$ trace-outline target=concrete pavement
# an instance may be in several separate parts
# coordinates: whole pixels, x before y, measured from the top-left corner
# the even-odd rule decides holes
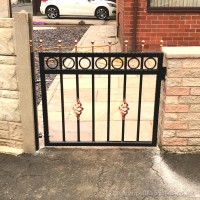
[[[0,154],[0,200],[6,200],[10,199],[17,200],[35,200],[39,199],[44,200],[113,200],[178,200],[200,200],[200,175],[199,171],[200,161],[200,155],[165,155],[161,156],[157,148],[126,149],[128,148],[97,149],[91,148],[92,149],[82,148],[54,149],[46,148],[38,152],[34,155],[25,155],[15,156]]]

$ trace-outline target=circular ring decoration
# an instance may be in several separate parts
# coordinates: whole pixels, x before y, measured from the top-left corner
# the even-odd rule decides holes
[[[56,69],[58,66],[58,60],[54,57],[51,58],[50,56],[46,61],[46,64],[49,69]]]
[[[63,61],[63,65],[66,69],[70,69],[74,68],[75,64],[75,62],[73,58],[69,57],[65,58]],[[71,60],[72,61],[67,61],[67,60]],[[65,63],[66,61],[67,63]],[[67,64],[67,66],[65,65]]]
[[[88,69],[91,65],[91,60],[90,59],[86,57],[82,57],[79,61],[79,66],[83,69]],[[88,61],[88,66],[87,67],[83,67],[81,64],[82,60],[83,61],[86,60]]]
[[[124,61],[123,62],[122,58],[118,57],[115,57],[112,61],[112,67],[115,69],[121,69],[123,67]],[[116,67],[115,68],[114,63],[115,60],[120,60],[121,62],[121,67],[120,65],[116,65],[120,67]],[[117,62],[118,61],[116,61],[116,62]]]
[[[154,69],[156,66],[157,65],[157,62],[155,58],[152,57],[147,58],[144,63],[145,68],[147,68],[147,69]],[[150,66],[147,66],[147,64],[148,64],[147,61],[149,62],[150,61],[151,62],[151,59],[154,63],[149,63]],[[153,64],[153,65],[152,64]],[[151,65],[152,65],[152,66]]]
[[[139,59],[135,57],[136,58],[132,58],[128,60],[128,67],[131,69],[137,69],[140,65],[140,60]],[[134,66],[131,66],[134,65],[134,63],[132,65],[131,64],[130,62],[133,62],[131,61],[135,62],[134,61],[134,59],[137,63],[136,67]]]
[[[108,61],[104,58],[103,57],[99,57],[95,62],[95,66],[99,69],[105,69],[107,65]],[[102,60],[106,62],[104,63],[100,63],[101,61]],[[103,65],[105,65],[101,67],[97,65],[100,65],[98,64]],[[99,63],[98,63],[98,62],[99,62]]]

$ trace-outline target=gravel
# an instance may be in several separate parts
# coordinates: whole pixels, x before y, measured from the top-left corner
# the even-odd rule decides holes
[[[39,60],[38,55],[39,48],[40,44],[40,39],[44,40],[43,41],[43,49],[46,51],[53,52],[57,52],[59,49],[54,47],[58,47],[58,40],[62,40],[62,46],[67,48],[62,48],[62,52],[69,52],[73,49],[74,43],[75,40],[79,41],[87,30],[88,30],[89,26],[80,26],[76,27],[72,26],[66,27],[62,27],[58,26],[60,27],[56,27],[56,29],[38,30],[34,30],[33,32],[33,36],[35,52],[35,80],[40,80]],[[41,100],[41,87],[40,82],[36,84],[36,88],[37,104],[39,104]],[[53,81],[56,75],[50,74],[52,75],[47,75],[46,78],[49,82],[46,82],[47,88],[47,90]],[[44,49],[47,48],[49,49]]]

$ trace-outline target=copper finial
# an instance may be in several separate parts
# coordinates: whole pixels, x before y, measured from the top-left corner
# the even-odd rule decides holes
[[[160,40],[160,50],[162,53],[163,41],[163,40]]]
[[[75,52],[79,51],[78,50],[77,43],[79,42],[77,40],[73,41],[75,42],[74,49],[75,47]]]
[[[125,40],[124,44],[125,42],[125,52],[128,52],[128,40]]]
[[[92,47],[92,53],[94,53],[94,41],[91,41]]]
[[[63,41],[59,40],[58,39],[58,43],[59,51],[61,51],[61,42]]]
[[[145,40],[142,40],[142,46],[141,44],[142,48],[141,52],[144,52]]]
[[[112,42],[110,41],[108,41],[109,52],[111,52],[111,50]]]
[[[39,47],[40,51],[43,51],[43,40],[41,39],[39,40],[40,46]]]

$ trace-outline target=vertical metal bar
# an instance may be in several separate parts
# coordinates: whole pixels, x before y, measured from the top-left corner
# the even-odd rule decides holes
[[[95,76],[96,75],[92,74],[92,140],[94,143],[95,139]],[[92,57],[92,69],[94,69],[94,57]]]
[[[141,109],[142,93],[143,77],[143,76],[144,75],[140,74],[139,90],[139,94],[138,105],[138,111],[137,126],[137,134],[136,141],[139,141],[140,129],[140,123],[141,113]],[[141,69],[143,69],[143,65],[144,59],[145,58],[141,57]]]
[[[111,91],[110,93],[111,83],[111,76],[112,75],[108,74],[108,99],[107,114],[107,141],[110,141],[110,99]],[[111,68],[111,55],[109,55],[108,58],[108,70],[112,69]],[[111,51],[111,43],[109,40],[109,54]]]
[[[39,134],[38,125],[38,118],[37,105],[36,90],[35,86],[36,88],[35,77],[35,68],[34,57],[34,53],[33,49],[32,40],[30,42],[30,50],[31,64],[32,80],[32,85],[33,99],[34,115],[34,124],[35,134],[35,138],[36,150],[40,149],[39,148],[39,143],[38,132]]]
[[[61,72],[60,77],[60,87],[61,103],[61,107],[62,123],[62,137],[64,143],[66,141],[65,134],[65,116],[64,101],[64,92],[63,79],[63,75]],[[59,58],[60,70],[62,70],[62,58],[60,54]],[[61,52],[61,40],[59,40],[58,43],[59,48],[59,52]]]
[[[80,98],[79,95],[79,76],[77,71],[76,76],[76,93],[77,103],[79,99]],[[80,118],[77,118],[77,141],[80,142]],[[78,65],[79,67],[78,62],[78,56],[75,57],[76,68],[78,71]]]
[[[158,123],[159,110],[160,100],[160,91],[161,87],[162,73],[162,67],[163,59],[163,55],[161,54],[158,58],[158,64],[157,69],[158,67],[158,72],[156,82],[156,87],[155,98],[154,113],[153,130],[152,141],[152,143],[155,147],[157,143],[157,139]]]
[[[123,100],[125,103],[126,99],[126,90],[127,76],[128,75],[124,74],[123,90]],[[124,141],[125,133],[125,116],[122,120],[122,142]],[[125,58],[124,67],[124,72],[126,71],[127,67],[127,58],[125,55],[124,60]],[[126,39],[125,44],[125,51],[127,54],[128,48],[128,42]]]
[[[78,102],[80,97],[79,96],[79,78],[78,71],[76,74],[76,101]],[[80,142],[80,119],[78,116],[77,121],[77,141]],[[78,70],[79,65],[78,62],[78,55],[76,55],[75,58],[75,65],[77,70]],[[76,39],[75,41],[75,45],[74,48],[75,46],[75,50],[76,54],[78,52],[78,48],[77,43],[78,43]]]
[[[40,72],[41,82],[41,89],[42,99],[43,115],[44,132],[44,137],[45,141],[44,139],[45,146],[48,146],[49,142],[49,134],[48,117],[47,101],[46,86],[45,75],[44,62],[44,58],[42,54],[43,53],[39,53]]]

